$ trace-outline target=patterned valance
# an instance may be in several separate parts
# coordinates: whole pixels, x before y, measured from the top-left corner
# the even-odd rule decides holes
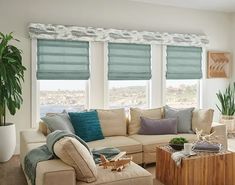
[[[148,44],[158,44],[169,45],[190,46],[194,46],[201,47],[206,45],[210,42],[205,35],[193,34],[171,33],[162,32],[139,31],[124,30],[114,29],[109,29],[88,27],[70,26],[49,24],[31,23],[29,26],[29,30],[30,38],[39,39],[50,39],[65,40],[88,41],[110,42],[117,43],[125,43]]]

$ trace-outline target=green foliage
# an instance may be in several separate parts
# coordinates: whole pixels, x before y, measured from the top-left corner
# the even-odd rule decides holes
[[[9,44],[9,41],[13,40],[17,41],[19,40],[14,39],[12,35],[12,33],[4,35],[4,34],[0,32],[0,125],[5,125],[6,123],[6,109],[7,107],[11,115],[15,114],[17,109],[20,109],[20,105],[21,105],[23,101],[22,96],[22,92],[21,81],[24,81],[24,72],[26,69],[22,64],[22,60],[21,51],[17,48],[14,46]]]
[[[181,144],[188,143],[188,142],[185,138],[181,137],[176,137],[172,139],[171,139],[169,143],[172,144]]]
[[[235,83],[232,84],[234,85],[229,85],[226,89],[224,93],[223,93],[220,91],[217,93],[216,94],[219,101],[221,105],[221,107],[220,107],[217,105],[216,105],[218,109],[221,113],[222,115],[233,116],[235,112],[235,101],[234,103],[235,97]]]

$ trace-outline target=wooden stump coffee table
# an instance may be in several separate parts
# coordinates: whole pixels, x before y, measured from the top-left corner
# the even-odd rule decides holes
[[[218,153],[207,153],[203,152],[197,153],[197,155],[182,159],[181,166],[176,166],[175,162],[171,159],[171,155],[173,151],[170,146],[164,145],[157,147],[156,152],[157,157],[156,160],[156,178],[165,185],[235,185],[235,154],[229,151],[222,152]]]

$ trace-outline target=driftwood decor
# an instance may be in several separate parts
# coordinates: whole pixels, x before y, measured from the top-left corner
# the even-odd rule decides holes
[[[194,46],[201,47],[206,45],[210,42],[205,35],[193,34],[189,34],[158,32],[143,31],[129,30],[111,29],[99,28],[88,27],[70,26],[49,24],[31,23],[29,26],[29,32],[30,38],[37,39],[49,39],[68,40],[91,41],[105,42],[124,43],[149,44],[160,44],[169,45],[190,46]]]
[[[100,156],[101,164],[100,162],[99,166],[103,166],[104,169],[108,169],[106,168],[111,167],[111,171],[116,171],[120,172],[124,169],[127,164],[130,164],[131,160],[132,162],[132,157],[128,158],[129,157],[122,157],[126,155],[126,152],[120,152],[120,153],[110,160],[106,159],[107,158],[103,155]]]
[[[230,63],[231,57],[229,52],[218,52],[208,51],[208,57],[207,74],[208,78],[228,78],[230,75]]]

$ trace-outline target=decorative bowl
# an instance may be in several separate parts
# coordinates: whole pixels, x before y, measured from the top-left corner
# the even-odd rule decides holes
[[[169,147],[170,146],[175,150],[179,151],[183,149],[184,148],[184,144],[173,144],[169,143]]]

